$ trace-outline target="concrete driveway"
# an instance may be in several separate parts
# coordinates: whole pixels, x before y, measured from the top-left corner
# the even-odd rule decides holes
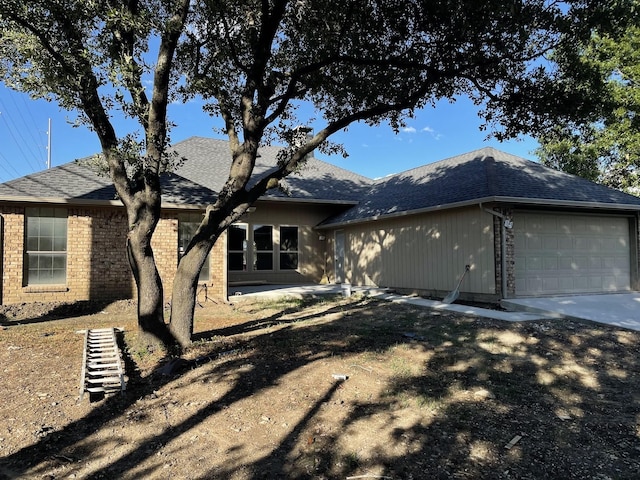
[[[508,310],[523,311],[552,316],[587,320],[626,328],[640,331],[640,293],[635,292],[631,293],[584,295],[502,300],[501,305]]]

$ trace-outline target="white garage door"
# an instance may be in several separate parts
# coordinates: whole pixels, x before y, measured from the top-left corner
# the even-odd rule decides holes
[[[612,292],[630,290],[630,256],[628,219],[621,217],[602,217],[579,215],[568,215],[517,213],[514,217],[516,294],[526,296],[539,295]]]

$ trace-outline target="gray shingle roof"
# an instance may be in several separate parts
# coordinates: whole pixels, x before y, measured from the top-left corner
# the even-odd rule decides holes
[[[11,199],[15,197],[28,198],[106,200],[113,200],[115,196],[115,191],[108,177],[99,176],[89,168],[80,162],[71,162],[66,164],[9,181],[0,185],[0,199]]]
[[[356,202],[360,200],[364,191],[374,183],[371,179],[311,157],[300,174],[291,174],[284,182],[291,198],[321,201]],[[174,145],[173,149],[181,156],[190,160],[176,170],[176,174],[217,192],[221,189],[227,179],[231,162],[231,155],[227,141],[200,137],[193,137]],[[281,147],[265,146],[260,149],[253,175],[258,178],[277,165],[277,155]],[[279,190],[270,190],[261,198],[286,198],[288,195]]]
[[[303,171],[286,179],[289,196],[278,190],[268,191],[263,199],[290,199],[318,202],[333,202],[356,206],[327,221],[324,225],[334,225],[425,210],[482,202],[497,201],[528,204],[550,204],[564,206],[640,210],[640,198],[632,196],[488,147],[374,181],[312,157]],[[212,202],[227,178],[231,159],[227,141],[198,137],[193,137],[174,145],[174,151],[188,160],[173,173],[162,177],[163,199],[164,204],[202,205]],[[107,177],[99,176],[80,160],[0,184],[0,200],[33,199],[84,202],[116,200],[115,190]],[[276,165],[279,147],[260,148],[254,175],[258,177]]]
[[[377,180],[358,205],[327,221],[325,225],[346,223],[416,211],[449,207],[486,201],[499,201],[515,203],[527,203],[619,208],[623,206],[632,210],[640,210],[640,198],[546,167],[542,165],[486,146],[481,149]]]
[[[17,198],[24,199],[37,199],[53,201],[74,201],[78,204],[105,201],[114,201],[118,199],[113,185],[108,177],[98,175],[83,160],[79,160],[10,181],[0,185],[0,199],[9,200]],[[163,194],[163,201],[173,204],[203,204],[210,201],[214,196],[213,192],[195,183],[174,174],[163,175],[161,182]]]
[[[187,160],[173,173],[162,176],[163,202],[167,204],[184,204],[201,205],[213,202],[217,193],[227,179],[231,162],[231,155],[226,141],[197,137],[193,137],[173,145],[173,149]],[[79,160],[0,184],[0,200],[23,199],[73,200],[77,202],[112,201],[116,199],[116,193],[108,177],[97,175],[83,160]],[[318,202],[334,202],[352,204],[360,199],[364,190],[372,184],[372,180],[311,157],[302,172],[291,176],[286,181],[288,195],[280,191],[270,191],[262,198],[287,198]],[[265,147],[260,149],[254,175],[260,176],[276,165],[279,147]]]

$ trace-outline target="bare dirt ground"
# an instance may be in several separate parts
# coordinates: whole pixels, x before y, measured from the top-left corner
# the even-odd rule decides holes
[[[622,329],[567,321],[509,323],[381,302],[363,297],[244,304],[233,306],[208,302],[195,310],[198,336],[182,368],[165,375],[163,354],[137,347],[134,304],[18,305],[0,312],[0,479],[302,479],[638,479],[640,470],[640,334]],[[77,399],[84,337],[75,330],[108,326],[125,327],[123,342],[128,376],[127,393],[95,401]],[[335,374],[347,375],[346,381],[333,378]]]

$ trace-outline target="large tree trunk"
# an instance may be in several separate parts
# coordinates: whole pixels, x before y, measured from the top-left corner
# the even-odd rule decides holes
[[[173,286],[171,306],[170,332],[181,347],[185,347],[190,344],[193,331],[198,278],[203,265],[211,248],[212,242],[206,241],[201,241],[188,250],[182,258],[178,266]]]
[[[161,279],[156,266],[151,245],[151,235],[145,235],[136,228],[130,232],[127,242],[127,255],[136,284],[138,301],[138,332],[140,340],[149,347],[163,346],[170,351],[175,350],[176,342],[165,323],[163,311],[163,288]]]

